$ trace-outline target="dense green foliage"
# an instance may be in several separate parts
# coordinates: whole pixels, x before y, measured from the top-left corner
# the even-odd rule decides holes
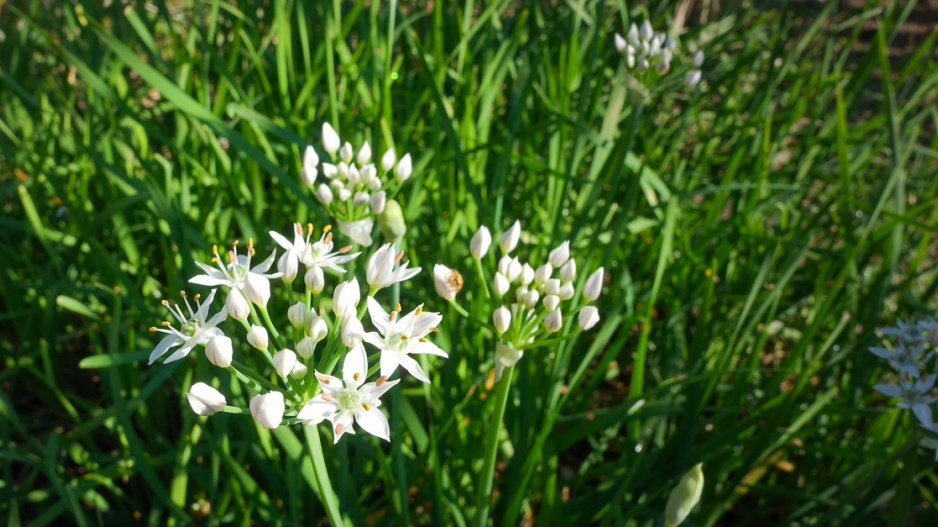
[[[403,396],[387,404],[393,441],[356,436],[327,449],[327,462],[344,511],[355,524],[460,524],[469,520],[478,478],[478,445],[489,422],[492,338],[437,298],[429,272],[435,262],[469,270],[468,239],[481,223],[499,232],[520,217],[529,235],[522,248],[539,257],[568,237],[582,271],[606,266],[601,324],[550,353],[529,354],[519,363],[506,414],[492,510],[495,523],[661,525],[667,496],[682,474],[701,461],[707,485],[687,525],[934,525],[938,520],[934,455],[906,415],[870,388],[886,371],[866,349],[879,341],[874,330],[898,317],[932,314],[938,281],[933,233],[938,215],[935,32],[909,48],[894,44],[915,3],[852,11],[775,5],[714,13],[707,25],[691,12],[681,42],[707,51],[701,89],[659,83],[643,103],[629,97],[612,35],[649,12],[657,27],[667,27],[676,6],[657,2],[641,9],[604,1],[454,3],[264,2],[259,6],[179,1],[155,10],[143,2],[23,2],[0,3],[0,396],[0,523],[11,525],[315,524],[324,513],[308,484],[311,468],[299,426],[268,431],[240,416],[197,417],[184,401],[189,384],[220,374],[198,353],[168,366],[144,365],[157,340],[146,330],[166,316],[158,300],[176,297],[213,245],[253,237],[265,253],[274,247],[266,231],[288,232],[292,221],[328,222],[298,176],[301,151],[329,120],[344,137],[412,152],[416,173],[399,195],[408,223],[407,256],[426,271],[402,287],[401,297],[445,314],[436,342],[451,353],[428,385],[402,384]]]

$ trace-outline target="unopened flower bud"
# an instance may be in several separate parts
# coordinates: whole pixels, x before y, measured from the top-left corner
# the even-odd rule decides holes
[[[526,307],[530,309],[534,307],[537,303],[539,299],[539,294],[537,290],[533,289],[526,292],[523,297],[522,301]]]
[[[399,204],[396,200],[391,199],[387,201],[384,211],[378,215],[378,222],[383,234],[388,241],[394,243],[398,243],[403,239],[407,229],[402,210]]]
[[[583,297],[589,301],[595,301],[600,296],[603,283],[604,274],[604,270],[601,266],[588,277],[585,283],[583,291]]]
[[[262,350],[267,349],[269,342],[267,330],[263,326],[252,325],[247,334],[247,339],[250,344],[257,349]]]
[[[624,37],[617,33],[614,36],[614,44],[617,51],[621,53],[625,52],[627,47],[627,43]]]
[[[498,334],[501,335],[505,333],[509,327],[511,322],[511,315],[508,309],[503,306],[501,306],[493,312],[493,323]]]
[[[333,306],[333,310],[337,317],[341,318],[348,317],[355,317],[357,306],[360,300],[360,288],[356,277],[351,280],[341,283],[334,289]]]
[[[271,295],[270,288],[270,284],[268,278],[254,273],[248,273],[244,279],[244,293],[247,298],[256,305],[261,307],[265,307]]]
[[[499,342],[500,343],[496,343],[495,364],[495,381],[500,381],[503,370],[512,366],[521,359],[523,355],[523,351]]]
[[[702,50],[698,50],[695,54],[692,62],[695,68],[701,68],[703,64],[704,60],[704,53]]]
[[[308,367],[300,361],[297,361],[294,366],[291,372],[291,376],[294,378],[299,379],[303,378],[308,372]]]
[[[229,315],[230,316],[240,321],[246,320],[250,313],[250,307],[241,290],[237,288],[231,288],[228,293],[226,299],[225,308]]]
[[[704,476],[702,470],[702,464],[698,463],[691,470],[684,474],[678,483],[670,493],[665,510],[665,527],[676,527],[684,521],[694,507],[700,500],[704,484]]]
[[[372,152],[369,144],[366,140],[360,149],[358,154],[356,158],[358,165],[363,166],[367,164],[371,161]]]
[[[641,40],[648,42],[652,40],[654,33],[653,29],[649,20],[646,19],[643,23],[640,29],[639,33]]]
[[[390,171],[393,167],[395,163],[396,159],[394,150],[390,147],[382,156],[380,161],[381,167],[384,172]]]
[[[554,309],[548,313],[545,317],[544,321],[544,325],[545,329],[549,332],[555,332],[561,329],[562,325],[562,315],[560,309]]]
[[[310,311],[307,316],[307,321],[308,325],[307,329],[307,333],[314,343],[317,343],[325,338],[328,333],[328,328],[325,319],[316,314],[314,311]]]
[[[250,409],[253,417],[262,427],[270,429],[275,429],[281,424],[285,407],[284,398],[282,393],[277,391],[274,391],[253,397],[250,402]]]
[[[558,295],[561,300],[569,300],[574,296],[575,292],[574,286],[572,282],[568,282],[561,285]]]
[[[697,69],[693,69],[688,71],[685,76],[685,84],[688,86],[694,86],[700,83],[702,78],[702,74],[701,70]]]
[[[354,194],[353,204],[357,207],[365,205],[370,203],[371,197],[367,192],[360,191]]]
[[[309,359],[313,354],[315,350],[316,342],[310,336],[306,336],[301,339],[296,345],[296,353],[305,359]]]
[[[507,278],[500,273],[496,272],[493,284],[493,288],[497,296],[501,297],[508,291],[510,287],[510,283]]]
[[[322,142],[324,150],[331,155],[334,155],[339,148],[340,144],[340,139],[338,135],[331,125],[327,122],[324,122],[322,129]]]
[[[232,347],[232,342],[229,337],[222,335],[218,335],[211,338],[205,346],[205,353],[207,358],[212,364],[225,369],[231,365],[233,352]]]
[[[352,159],[353,155],[353,151],[352,146],[349,142],[345,142],[340,149],[339,152],[340,159],[346,164],[350,163]]]
[[[440,297],[448,301],[452,301],[463,286],[463,280],[461,274],[457,271],[437,263],[434,267],[434,282],[435,288]]]
[[[553,270],[549,263],[546,263],[536,269],[535,274],[535,285],[542,286],[549,280]]]
[[[346,201],[351,198],[352,194],[351,190],[343,187],[338,190],[337,196],[339,201],[342,202]],[[341,221],[337,222],[341,225]]]
[[[580,311],[578,317],[578,324],[582,330],[588,330],[595,326],[599,322],[600,318],[598,310],[595,306],[585,306]]]
[[[560,268],[569,260],[569,241],[565,241],[550,252],[548,258],[551,265],[554,269]]]
[[[188,402],[194,413],[201,416],[210,416],[224,409],[227,405],[226,399],[223,394],[216,389],[202,382],[199,382],[192,385],[187,395]]]
[[[316,198],[323,204],[328,205],[333,201],[333,194],[329,186],[323,183],[318,186],[315,194]]]
[[[542,302],[544,306],[548,311],[552,311],[556,309],[559,305],[560,299],[557,295],[551,295],[553,294],[545,296]]]
[[[570,259],[561,267],[559,275],[562,283],[566,283],[570,282],[575,279],[576,275],[576,267],[575,260]]]
[[[298,328],[304,325],[307,311],[307,307],[304,302],[299,301],[288,308],[288,318],[290,322],[294,327]]]
[[[292,372],[297,362],[297,356],[295,352],[289,349],[283,349],[274,354],[273,361],[275,369],[280,377],[284,378]]]
[[[552,278],[546,281],[544,285],[544,290],[545,294],[554,295],[558,295],[559,297],[561,284],[559,279]]]
[[[318,295],[323,290],[325,283],[325,279],[323,271],[318,265],[314,265],[307,270],[304,277],[304,281],[307,288],[314,294]]]
[[[303,166],[300,173],[301,175],[301,179],[308,185],[312,185],[316,180],[318,173],[317,167],[319,162],[319,158],[315,151],[311,146],[307,146],[304,153],[303,160]]]
[[[490,247],[492,240],[491,235],[487,227],[483,225],[477,231],[471,239],[470,244],[470,251],[473,257],[478,260],[486,255]]]
[[[345,319],[341,331],[341,338],[344,344],[350,348],[352,348],[362,343],[364,333],[364,329],[360,320],[354,315],[354,314]]]
[[[521,229],[520,221],[516,220],[508,230],[502,236],[499,243],[500,248],[503,255],[509,254],[511,252],[516,248],[520,239]]]
[[[528,263],[524,263],[521,269],[520,280],[523,285],[527,286],[534,280],[535,276],[535,271]]]
[[[395,175],[399,182],[403,182],[410,178],[413,168],[410,154],[408,153],[403,156],[399,162],[395,170]]]
[[[371,196],[370,203],[371,209],[373,213],[377,214],[381,214],[385,210],[386,202],[386,191],[379,191]]]

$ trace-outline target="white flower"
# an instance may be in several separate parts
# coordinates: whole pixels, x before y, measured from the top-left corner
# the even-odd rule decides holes
[[[548,258],[550,263],[553,268],[560,268],[566,263],[569,258],[569,241],[565,241],[550,252]]]
[[[331,203],[334,199],[332,191],[329,186],[324,183],[318,186],[315,195],[316,197],[322,204],[327,205]]]
[[[352,348],[362,343],[364,333],[364,329],[360,320],[354,316],[344,317],[344,320],[341,331],[341,339],[345,345]]]
[[[502,254],[508,254],[516,248],[520,238],[521,228],[520,221],[516,220],[509,229],[509,230],[503,233],[499,244]]]
[[[252,325],[247,334],[247,339],[250,345],[259,350],[266,350],[269,342],[267,330],[263,326]]]
[[[627,33],[627,37],[628,42],[634,46],[638,46],[640,42],[640,37],[638,28],[636,24],[632,23]]]
[[[487,227],[483,225],[476,232],[471,239],[470,244],[470,251],[473,257],[478,260],[486,255],[492,243],[492,237]]]
[[[277,391],[273,391],[265,394],[260,394],[252,398],[249,404],[253,418],[264,428],[273,429],[277,428],[282,422],[285,405],[283,394]]]
[[[317,295],[322,292],[325,284],[325,278],[322,268],[317,265],[309,268],[304,277],[304,282],[306,286],[312,293]]]
[[[195,263],[206,273],[190,278],[190,283],[212,287],[223,285],[233,289],[237,288],[243,292],[247,299],[260,306],[265,306],[270,296],[269,279],[281,277],[281,273],[264,274],[271,268],[276,255],[276,250],[265,260],[252,268],[251,261],[254,254],[253,240],[249,239],[246,255],[237,255],[236,250],[236,243],[228,254],[229,265],[224,266],[218,253],[217,246],[213,247],[213,257],[212,262],[217,264],[217,268],[199,262]]]
[[[434,265],[434,282],[435,288],[440,297],[448,301],[452,301],[463,286],[463,280],[461,275],[458,271],[449,268],[441,264]]]
[[[420,267],[407,269],[409,262],[405,262],[394,270],[395,265],[400,262],[404,255],[403,251],[397,252],[395,244],[385,244],[373,253],[369,260],[366,270],[366,280],[373,290],[385,288],[395,283],[407,280],[419,273]]]
[[[205,353],[207,358],[212,364],[225,369],[231,365],[233,353],[232,342],[229,337],[222,335],[216,335],[209,340],[205,347]]]
[[[299,328],[303,326],[306,320],[307,308],[306,303],[299,301],[288,308],[288,319],[295,328]]]
[[[495,364],[495,380],[496,382],[500,380],[504,369],[509,368],[519,361],[523,355],[523,351],[515,348],[509,345],[498,342],[496,343]]]
[[[373,229],[374,221],[370,216],[359,220],[348,221],[338,220],[337,222],[340,232],[356,243],[365,247],[370,246],[373,242],[371,235]]]
[[[227,405],[226,399],[223,394],[216,389],[202,382],[199,382],[192,385],[187,395],[188,401],[194,413],[201,416],[210,416],[224,409]]]
[[[580,311],[578,317],[578,324],[582,330],[588,330],[595,326],[599,322],[600,318],[598,310],[595,306],[585,306]]]
[[[601,266],[587,278],[583,291],[583,297],[589,301],[595,301],[600,296],[603,284],[604,270]]]
[[[422,382],[429,383],[430,381],[418,363],[411,355],[416,354],[431,354],[445,358],[449,355],[426,338],[429,333],[436,330],[435,326],[443,319],[440,313],[424,312],[420,306],[406,316],[398,317],[398,311],[394,311],[389,315],[370,295],[367,300],[367,304],[372,323],[378,331],[366,333],[363,340],[381,350],[381,376],[390,376],[400,366]]]
[[[688,71],[685,75],[685,84],[688,86],[693,86],[698,85],[702,78],[702,71],[698,69],[693,69]]]
[[[395,175],[400,182],[404,182],[411,176],[412,172],[412,163],[410,153],[404,155],[398,163],[395,171]]]
[[[179,347],[179,349],[172,353],[164,362],[170,362],[183,358],[197,345],[205,345],[211,338],[224,334],[216,326],[227,318],[228,314],[224,309],[215,314],[210,320],[206,321],[209,309],[216,293],[214,288],[210,293],[204,304],[199,301],[201,295],[195,295],[196,310],[192,309],[187,297],[183,294],[189,317],[185,315],[179,305],[171,307],[168,301],[164,300],[162,305],[166,306],[180,325],[179,331],[168,322],[163,322],[161,328],[151,327],[150,331],[169,334],[161,340],[150,355],[148,365],[152,363],[172,348]]]
[[[355,317],[357,306],[360,300],[360,288],[356,277],[352,279],[353,280],[340,283],[334,290],[333,303],[333,311],[339,319],[349,316]]]
[[[498,334],[502,336],[509,327],[511,322],[511,314],[505,306],[501,306],[493,312],[493,323]]]
[[[377,192],[371,196],[370,203],[371,209],[374,214],[380,214],[385,210],[387,200],[386,193],[384,190]]]
[[[384,172],[388,172],[392,169],[394,165],[396,160],[395,153],[393,148],[389,148],[382,156],[380,161],[381,167]]]
[[[324,122],[322,129],[322,139],[323,149],[331,155],[334,155],[340,146],[340,139],[338,135],[331,125],[327,122]]]
[[[614,36],[614,41],[615,47],[619,53],[626,53],[627,44],[626,40],[620,34],[616,33]]]
[[[307,287],[315,293],[321,292],[324,283],[323,268],[327,268],[340,273],[346,272],[341,266],[357,257],[361,252],[347,254],[352,246],[347,246],[333,251],[334,244],[331,230],[327,225],[319,241],[307,245],[299,260],[309,268],[304,278]]]
[[[545,317],[544,321],[544,325],[545,329],[549,332],[556,332],[562,328],[562,315],[560,309],[554,309],[548,313]]]
[[[575,279],[576,275],[576,267],[575,260],[570,259],[561,267],[559,275],[562,282],[566,283],[570,282]]]
[[[246,320],[250,313],[250,306],[243,294],[239,289],[231,288],[226,296],[225,309],[228,314],[237,320],[242,321]]]
[[[312,185],[315,181],[318,175],[318,170],[319,158],[313,147],[307,146],[304,152],[303,161],[303,167],[301,170],[301,179],[308,185]]]
[[[373,383],[365,383],[368,368],[367,359],[363,346],[359,345],[347,353],[343,365],[343,381],[335,377],[316,372],[316,376],[324,392],[306,403],[296,417],[307,426],[312,426],[328,419],[333,425],[335,444],[346,432],[354,434],[353,421],[365,431],[382,439],[389,440],[389,425],[387,419],[379,409],[381,404],[380,397],[400,380],[389,381],[383,376]]]
[[[493,282],[493,288],[497,296],[501,297],[507,292],[510,287],[510,283],[508,279],[503,275],[499,272],[496,272]]]
[[[274,231],[269,231],[269,235],[273,238],[276,243],[286,251],[278,261],[278,269],[283,275],[284,282],[291,283],[295,278],[298,271],[298,263],[306,254],[309,250],[310,244],[309,242],[313,229],[312,223],[307,225],[307,233],[304,240],[302,225],[297,221],[294,225],[294,240],[292,243],[280,234]]]
[[[274,367],[278,374],[283,378],[292,373],[297,363],[297,356],[295,352],[289,349],[283,349],[274,354],[273,359]]]

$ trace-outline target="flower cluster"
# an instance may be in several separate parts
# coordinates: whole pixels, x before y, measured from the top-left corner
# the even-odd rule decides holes
[[[614,37],[615,46],[618,52],[624,55],[628,69],[641,74],[648,72],[655,72],[659,75],[664,75],[670,70],[671,64],[679,50],[679,42],[676,37],[654,31],[649,21],[645,20],[640,27],[632,23],[625,37],[617,33]],[[693,86],[699,83],[702,77],[701,69],[704,59],[703,51],[697,51],[692,58],[692,67],[685,75],[685,83],[689,86]]]
[[[561,330],[564,324],[564,313],[576,313],[577,331],[592,329],[600,320],[598,309],[588,303],[600,297],[604,274],[603,268],[596,269],[586,280],[578,303],[571,304],[577,295],[574,283],[577,276],[577,262],[570,256],[570,241],[565,241],[549,252],[546,261],[535,267],[513,255],[521,236],[521,224],[517,220],[499,239],[500,256],[490,282],[496,301],[493,305],[492,322],[499,339],[496,345],[495,361],[496,379],[500,378],[504,368],[511,367],[523,356],[524,350],[544,345],[551,335]],[[462,285],[461,274],[438,264],[434,270],[436,289],[443,298],[452,301]],[[492,237],[488,228],[482,225],[470,241],[470,249],[473,259],[480,263],[485,259],[492,243]],[[483,267],[478,265],[483,278],[487,279]]]
[[[230,406],[223,393],[203,382],[195,383],[186,396],[194,412],[203,416],[225,411],[250,414],[264,428],[275,429],[285,421],[312,426],[329,419],[337,442],[345,433],[354,433],[353,424],[383,439],[390,439],[387,418],[379,411],[381,395],[401,381],[388,379],[401,367],[422,382],[431,382],[413,355],[430,354],[446,358],[448,354],[427,339],[442,319],[441,314],[424,311],[422,305],[402,317],[399,303],[388,313],[374,297],[380,290],[413,277],[422,269],[410,267],[392,244],[383,245],[370,256],[366,270],[366,306],[359,307],[364,293],[356,277],[335,285],[331,295],[325,294],[326,273],[345,274],[344,266],[361,253],[349,253],[351,246],[335,249],[331,229],[327,226],[317,241],[311,241],[314,227],[295,224],[293,242],[275,231],[270,233],[272,239],[286,251],[277,259],[275,249],[265,261],[252,267],[255,243],[248,241],[246,254],[238,254],[236,242],[228,252],[225,264],[215,246],[211,265],[198,263],[204,274],[193,277],[189,282],[213,288],[203,304],[196,294],[194,310],[184,293],[186,312],[163,301],[179,324],[178,329],[168,322],[150,330],[167,334],[150,355],[151,364],[174,348],[166,363],[181,359],[201,345],[210,364],[229,370],[255,394],[245,410]],[[268,311],[272,282],[282,284],[295,302],[284,311],[290,327],[278,329]],[[380,352],[380,376],[373,382],[367,382],[368,364],[364,342]],[[247,346],[235,347],[231,332],[226,333],[219,325],[229,317],[241,323]],[[208,317],[219,287],[226,292],[225,304],[215,315]],[[366,333],[362,320],[367,310],[375,330]],[[304,292],[295,291],[292,284],[302,271]],[[342,380],[330,374],[342,358]],[[243,347],[244,361],[236,361],[234,354]],[[268,272],[276,259],[278,272]]]
[[[922,427],[934,433],[938,433],[938,424],[933,419],[933,407],[938,398],[932,392],[937,376],[936,372],[922,374],[930,363],[934,365],[935,351],[938,346],[938,321],[930,319],[908,323],[900,320],[895,327],[879,328],[879,332],[892,338],[890,347],[871,347],[870,351],[875,355],[886,360],[895,371],[895,383],[874,385],[874,389],[886,396],[899,398],[898,407],[912,411]],[[936,460],[938,460],[938,450],[936,450]]]
[[[349,142],[342,143],[339,136],[329,123],[324,123],[322,129],[322,147],[332,162],[320,162],[320,156],[312,146],[306,147],[302,161],[301,178],[308,185],[315,188],[315,196],[336,220],[340,232],[358,244],[366,247],[372,244],[371,234],[374,226],[373,217],[384,212],[390,197],[398,186],[410,177],[413,169],[410,154],[406,154],[398,160],[393,149],[388,149],[376,164],[373,160],[371,146],[366,142],[355,152]],[[326,180],[316,185],[320,173]],[[394,178],[386,177],[393,171]]]

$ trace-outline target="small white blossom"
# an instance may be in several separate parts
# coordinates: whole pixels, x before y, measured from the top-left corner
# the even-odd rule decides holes
[[[269,429],[275,429],[281,424],[285,408],[285,404],[283,394],[277,391],[273,391],[265,394],[259,394],[252,398],[249,405],[253,418],[263,427]]]
[[[382,156],[380,161],[381,167],[384,172],[390,171],[394,166],[396,159],[394,150],[390,147]]]
[[[305,323],[305,319],[307,311],[307,307],[305,303],[301,301],[298,301],[289,308],[287,313],[290,323],[296,328],[302,327]]]
[[[265,306],[270,296],[269,280],[280,277],[281,273],[264,274],[272,267],[277,251],[273,251],[267,259],[252,268],[251,261],[254,254],[253,240],[249,240],[246,255],[238,255],[235,249],[236,245],[228,252],[228,266],[223,265],[217,250],[217,246],[213,248],[213,255],[212,262],[217,264],[217,268],[199,262],[195,263],[206,273],[190,278],[190,283],[211,287],[226,286],[232,289],[240,289],[247,299],[259,306]]]
[[[520,221],[516,220],[508,230],[502,236],[499,244],[502,254],[505,255],[511,253],[517,246],[520,239],[521,229]]]
[[[504,334],[510,326],[511,320],[511,314],[505,306],[501,306],[493,312],[493,323],[498,334],[500,335]]]
[[[333,193],[329,186],[323,183],[318,186],[315,195],[318,200],[324,205],[328,205],[332,202],[334,198]]]
[[[256,325],[252,325],[247,334],[247,339],[250,345],[259,350],[266,350],[268,346],[269,342],[268,332],[264,327]]]
[[[205,354],[210,363],[219,367],[226,368],[230,366],[232,361],[233,355],[232,342],[229,337],[222,335],[216,335],[209,340],[205,347]]]
[[[507,292],[510,287],[510,283],[508,279],[503,275],[501,273],[497,272],[493,281],[493,288],[497,296],[501,297]]]
[[[395,175],[400,182],[404,182],[411,176],[413,168],[410,153],[404,155],[398,163],[395,171]]]
[[[601,293],[604,275],[604,270],[601,266],[587,278],[583,291],[583,297],[589,301],[594,301],[599,297]]]
[[[364,329],[360,320],[354,316],[344,317],[341,332],[341,339],[345,345],[352,348],[362,343],[364,335]]]
[[[352,280],[340,283],[334,290],[333,299],[333,312],[341,319],[349,316],[356,317],[356,309],[361,297],[360,288],[356,277]]]
[[[407,269],[409,262],[405,262],[395,270],[395,266],[401,261],[404,255],[403,251],[398,252],[394,244],[385,244],[373,253],[368,262],[366,270],[366,281],[374,291],[391,286],[392,284],[408,280],[420,272],[420,267]]]
[[[364,340],[381,351],[380,363],[382,376],[389,376],[400,366],[419,380],[426,383],[430,382],[420,365],[411,355],[418,354],[429,354],[447,358],[448,354],[430,341],[426,337],[443,318],[439,313],[426,312],[422,310],[422,305],[407,315],[398,317],[398,310],[388,314],[373,297],[368,296],[367,301],[368,310],[372,323],[378,331],[365,334]]]
[[[187,395],[187,399],[194,413],[201,416],[209,416],[223,410],[227,405],[227,401],[223,394],[216,389],[202,382],[199,382],[192,385]]]
[[[544,325],[545,329],[549,332],[556,332],[562,328],[562,315],[560,309],[554,309],[548,313],[545,317],[544,321]]]
[[[599,322],[600,318],[598,310],[595,306],[585,306],[580,311],[578,317],[578,324],[582,330],[588,330],[595,326]]]
[[[328,122],[324,122],[322,129],[322,139],[323,149],[331,155],[334,155],[338,150],[340,146],[340,138],[332,126]]]
[[[283,378],[292,373],[297,363],[297,356],[295,352],[289,349],[283,349],[274,354],[273,361],[275,369],[282,379]]]
[[[434,265],[434,282],[435,288],[440,297],[448,301],[454,300],[456,295],[461,289],[463,285],[463,280],[461,274],[457,271],[449,268],[441,264]]]
[[[470,251],[473,257],[478,260],[484,257],[487,253],[491,245],[492,239],[491,235],[487,227],[483,225],[476,232],[471,239],[470,244]]]
[[[176,329],[169,322],[164,322],[160,328],[153,327],[149,330],[168,334],[158,344],[150,355],[148,364],[152,363],[172,348],[179,347],[179,349],[172,353],[164,362],[170,362],[184,358],[197,345],[204,345],[214,337],[224,334],[216,326],[227,318],[228,314],[224,309],[215,314],[210,320],[206,321],[210,307],[216,293],[214,288],[210,293],[204,304],[199,302],[199,295],[195,296],[196,307],[194,311],[185,294],[183,295],[188,313],[188,318],[178,304],[174,307],[170,306],[169,302],[164,300],[163,304],[180,324],[180,329]]]
[[[549,262],[553,268],[561,268],[566,263],[569,258],[569,241],[565,241],[560,245],[551,251],[548,256]]]

